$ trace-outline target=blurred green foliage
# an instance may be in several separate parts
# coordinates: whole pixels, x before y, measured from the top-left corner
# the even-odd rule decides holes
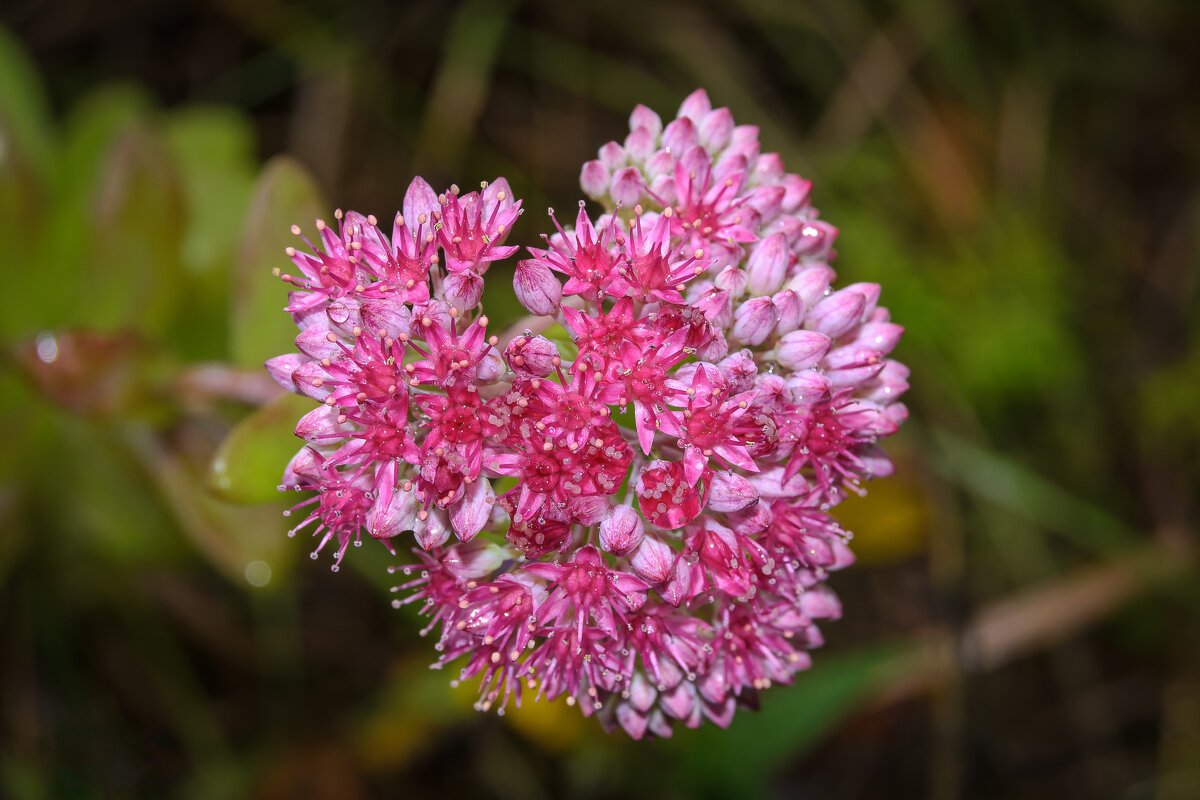
[[[730,5],[662,3],[619,12],[608,4],[484,3],[341,6],[199,3],[179,11],[128,8],[116,31],[65,4],[57,27],[43,9],[10,12],[33,52],[0,27],[0,251],[4,252],[0,408],[10,425],[0,472],[0,795],[8,797],[360,797],[398,794],[612,797],[846,796],[1051,797],[1064,789],[1187,798],[1200,790],[1190,759],[1200,745],[1189,711],[1200,708],[1195,489],[1200,483],[1197,138],[1195,8],[1162,0],[1133,4],[775,3],[741,0]],[[471,691],[430,670],[416,610],[390,611],[386,554],[364,547],[336,580],[298,557],[308,545],[288,539],[276,486],[303,403],[278,393],[259,365],[292,347],[283,286],[273,275],[294,224],[332,213],[326,200],[387,216],[413,172],[464,186],[505,173],[528,209],[511,242],[537,245],[546,203],[572,207],[577,169],[641,101],[666,114],[698,83],[815,183],[815,203],[838,227],[842,280],[882,282],[885,302],[908,331],[898,356],[913,367],[912,419],[890,447],[898,474],[844,511],[863,564],[834,581],[848,610],[808,674],[763,694],[763,711],[665,742],[629,743],[560,706],[528,705],[499,718],[470,711]],[[1037,654],[981,673],[930,669],[924,633],[957,634],[994,601],[1030,585],[1065,585],[1076,568],[1120,564],[1148,548],[1183,563],[1184,575],[1122,612],[1036,609],[1077,621]],[[486,287],[485,306],[501,325],[518,317],[501,266]]]

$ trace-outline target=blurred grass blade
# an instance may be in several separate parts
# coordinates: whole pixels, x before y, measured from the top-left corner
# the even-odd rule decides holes
[[[284,252],[285,247],[303,245],[289,230],[294,223],[306,228],[311,238],[316,233],[312,226],[322,206],[314,181],[303,166],[288,157],[276,157],[265,166],[256,183],[247,216],[233,278],[231,318],[231,356],[235,366],[260,367],[266,359],[292,350],[297,328],[288,315],[281,310],[287,305],[287,286],[271,273],[275,267],[287,272],[291,264]]]
[[[1013,513],[1028,518],[1069,539],[1082,549],[1092,552],[1106,552],[1129,544],[1134,538],[1132,530],[1104,510],[1065,491],[1057,485],[1009,460],[990,452],[943,429],[933,428],[931,433],[939,451],[931,456],[931,464],[945,478]]]

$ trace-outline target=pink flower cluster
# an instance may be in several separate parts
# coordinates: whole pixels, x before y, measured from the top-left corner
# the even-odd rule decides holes
[[[671,734],[673,723],[728,725],[738,704],[755,704],[757,690],[790,681],[822,639],[815,621],[839,617],[840,606],[825,577],[852,562],[847,534],[827,512],[867,479],[891,474],[892,465],[876,443],[903,422],[907,368],[888,357],[903,331],[878,304],[879,286],[859,283],[834,290],[831,248],[836,232],[809,203],[809,182],[786,172],[778,154],[761,153],[756,127],[740,125],[697,90],[666,126],[650,108],[636,107],[624,143],[609,142],[581,172],[582,189],[607,210],[594,220],[585,209],[515,266],[515,295],[531,314],[524,332],[502,340],[490,333],[479,305],[486,268],[518,250],[502,243],[521,210],[504,178],[468,194],[435,192],[420,177],[411,183],[389,237],[373,216],[338,212],[336,227],[317,221],[320,243],[287,251],[299,273],[281,276],[295,286],[288,308],[298,326],[297,353],[276,357],[266,365],[280,385],[320,402],[295,428],[306,444],[286,469],[283,488],[317,492],[299,506],[307,528],[340,559],[364,531],[391,549],[411,532],[420,549],[396,604],[418,601],[437,635],[437,668],[459,660],[461,679],[481,679],[479,707],[500,709],[524,696],[565,700],[636,737]]]

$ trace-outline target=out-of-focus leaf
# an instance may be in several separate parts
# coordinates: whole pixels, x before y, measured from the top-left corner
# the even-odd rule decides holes
[[[18,149],[27,155],[33,168],[41,175],[45,175],[51,161],[54,141],[46,100],[41,84],[31,63],[20,44],[4,29],[0,27],[0,132],[0,170],[5,169],[10,149]]]
[[[257,586],[278,585],[273,577],[288,571],[294,563],[295,554],[299,549],[285,536],[288,526],[277,503],[251,507],[230,504],[217,498],[204,488],[202,478],[177,454],[166,448],[145,430],[128,430],[126,440],[134,448],[184,530],[204,556],[236,583],[250,582]]]
[[[173,112],[164,122],[164,138],[179,167],[186,203],[185,227],[181,256],[189,287],[188,302],[180,310],[172,330],[173,350],[186,358],[223,359],[229,351],[227,324],[229,277],[238,249],[245,213],[257,167],[254,157],[254,134],[247,119],[233,110],[202,106]]]
[[[114,143],[89,206],[90,238],[88,249],[88,278],[80,287],[80,322],[102,328],[131,327],[151,335],[162,333],[176,308],[181,276],[180,246],[183,234],[184,196],[177,172],[161,142],[150,129],[134,125],[123,132]]]
[[[201,274],[211,272],[231,260],[241,232],[241,223],[255,171],[253,130],[247,119],[233,110],[214,107],[197,107],[174,112],[163,124],[166,144],[178,163],[187,201],[187,230],[183,245],[184,264],[191,273]]]
[[[256,410],[239,423],[224,440],[214,456],[208,482],[219,497],[230,502],[248,504],[263,503],[278,499],[279,480],[285,466],[303,443],[292,433],[299,417],[316,407],[311,399],[297,395],[285,394]]]
[[[320,212],[321,204],[314,181],[300,164],[286,157],[277,157],[268,163],[258,177],[243,230],[237,263],[234,271],[231,316],[231,354],[234,365],[257,368],[267,359],[291,350],[296,328],[289,316],[281,310],[287,305],[287,286],[271,273],[274,268],[286,270],[290,264],[284,252],[285,247],[299,243],[289,230],[292,225],[310,226]]]
[[[91,220],[91,206],[98,191],[99,182],[112,155],[115,142],[122,133],[148,117],[150,104],[144,92],[130,87],[109,86],[88,95],[72,109],[63,127],[62,145],[55,155],[51,189],[52,201],[42,241],[39,258],[52,269],[60,285],[87,288],[98,279],[91,265],[90,241],[92,230],[90,225],[79,224],[81,220]],[[60,318],[54,324],[78,322],[72,315],[74,303],[55,303]],[[35,293],[28,297],[34,305],[39,295]]]

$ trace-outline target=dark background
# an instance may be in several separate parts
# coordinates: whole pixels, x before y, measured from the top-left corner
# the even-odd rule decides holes
[[[1200,796],[1200,597],[1195,558],[1200,442],[1197,224],[1200,220],[1199,5],[1181,0],[1026,2],[548,2],[108,2],[9,0],[0,7],[0,401],[6,424],[0,480],[0,797],[684,797],[1191,798]],[[814,183],[814,202],[839,229],[841,281],[878,280],[894,317],[909,329],[896,355],[912,367],[911,420],[889,445],[898,473],[838,510],[855,535],[859,564],[833,578],[846,609],[797,685],[766,691],[761,713],[739,713],[730,730],[680,731],[672,742],[628,742],[559,704],[530,706],[500,718],[471,711],[472,689],[450,690],[412,613],[390,609],[385,554],[363,547],[338,576],[304,558],[308,544],[287,539],[275,489],[301,406],[275,400],[257,365],[291,346],[281,287],[271,276],[290,226],[343,207],[390,216],[413,174],[466,187],[505,174],[527,210],[508,242],[536,245],[548,205],[573,208],[579,167],[606,140],[624,137],[628,112],[640,101],[668,116],[699,85]],[[503,266],[494,270],[484,304],[493,318],[516,318]]]

